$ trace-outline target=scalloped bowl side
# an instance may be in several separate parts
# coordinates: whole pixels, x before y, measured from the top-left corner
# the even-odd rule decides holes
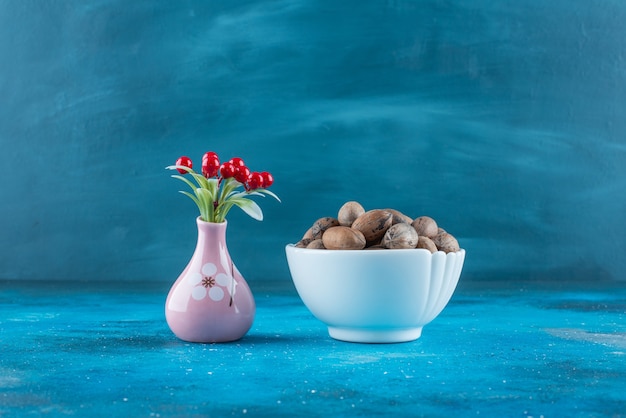
[[[465,257],[465,250],[447,254],[443,252],[431,253],[426,249],[376,250],[322,250],[298,248],[289,243],[285,248],[289,269],[296,289],[304,304],[315,317],[327,325],[330,336],[336,339],[354,342],[383,343],[411,341],[421,337],[422,327],[437,317],[450,300],[459,280]]]

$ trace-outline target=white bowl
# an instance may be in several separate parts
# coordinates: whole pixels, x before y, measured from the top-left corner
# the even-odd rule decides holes
[[[420,338],[423,327],[434,319],[444,309],[451,297],[459,280],[465,257],[465,250],[447,254],[441,251],[434,253],[424,249],[346,250],[326,250],[297,248],[292,243],[286,246],[286,255],[293,282],[302,301],[315,317],[327,325],[329,334],[333,338],[344,341],[368,343],[387,343],[411,341]]]

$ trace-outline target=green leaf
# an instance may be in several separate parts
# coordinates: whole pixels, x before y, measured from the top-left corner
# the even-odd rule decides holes
[[[261,208],[253,201],[249,199],[243,198],[237,198],[235,199],[230,199],[229,202],[239,207],[247,214],[256,220],[263,221],[263,214]]]
[[[229,199],[232,195],[237,193],[235,189],[243,185],[237,181],[233,178],[229,178],[224,180],[222,184],[222,188],[219,199],[220,202],[224,202]]]
[[[177,179],[178,179],[184,182],[195,192],[197,186],[192,183],[191,181],[184,177],[180,175],[173,175],[170,177]]]
[[[194,170],[186,166],[176,165],[169,165],[171,166],[167,166],[166,169],[173,170],[177,170],[181,169],[187,172],[188,173],[192,173],[193,171]]]
[[[230,196],[228,196],[228,199],[233,199],[246,198],[249,196],[259,196],[264,197],[263,195],[258,192],[254,191],[249,192],[243,191],[245,192],[232,192]]]
[[[195,173],[191,173],[191,174],[196,181],[199,187],[206,188],[208,188],[208,181],[203,175]]]
[[[212,222],[214,217],[213,197],[210,192],[206,189],[200,187],[196,189],[196,195],[200,202],[199,208],[201,213],[201,217],[208,222]]]
[[[210,178],[212,179],[207,179],[207,188],[213,197],[213,201],[217,195],[218,185],[218,180],[215,178]]]
[[[266,194],[276,199],[277,201],[282,203],[280,199],[277,195],[270,191],[266,189],[260,189],[258,190],[261,194],[262,193]]]

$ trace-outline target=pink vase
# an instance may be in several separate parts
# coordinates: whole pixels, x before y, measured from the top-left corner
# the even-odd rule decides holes
[[[256,307],[250,288],[231,260],[226,244],[226,234],[227,222],[219,223],[206,222],[197,217],[198,237],[196,248],[187,266],[170,289],[166,302],[165,311],[167,323],[174,334],[184,341],[208,343],[213,342],[225,342],[238,340],[246,334],[253,323]]]

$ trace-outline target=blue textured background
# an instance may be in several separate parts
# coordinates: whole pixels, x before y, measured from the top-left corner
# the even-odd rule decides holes
[[[229,217],[228,239],[232,257],[248,280],[289,280],[283,245],[297,240],[316,218],[334,214],[345,200],[357,199],[368,208],[394,207],[414,217],[427,213],[456,236],[468,253],[463,279],[625,279],[626,93],[626,3],[586,1],[342,1],[18,1],[0,0],[0,163],[4,174],[0,187],[0,279],[145,280],[173,281],[187,262],[195,244],[195,205],[176,191],[182,186],[163,169],[183,153],[199,160],[206,150],[215,150],[224,158],[241,155],[253,169],[273,171],[282,204],[266,199],[261,202],[266,218],[261,224],[234,210]]]

